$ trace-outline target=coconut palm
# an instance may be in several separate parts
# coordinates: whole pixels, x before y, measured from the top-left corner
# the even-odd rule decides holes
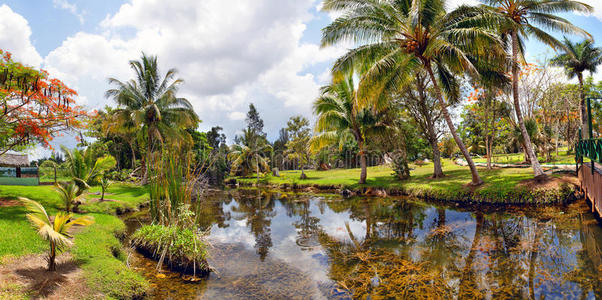
[[[532,36],[555,49],[564,49],[563,44],[544,30],[552,30],[564,33],[577,34],[592,38],[587,32],[575,26],[567,20],[556,15],[556,13],[571,12],[581,12],[588,13],[592,11],[592,7],[581,2],[569,0],[481,0],[486,4],[480,6],[492,16],[497,17],[496,23],[499,27],[503,40],[510,38],[509,50],[512,58],[511,66],[513,102],[517,120],[535,176],[537,178],[545,177],[536,155],[525,125],[519,102],[519,62],[524,59],[524,48],[523,39]]]
[[[232,145],[228,158],[231,162],[231,175],[235,175],[239,172],[242,176],[246,176],[255,171],[258,181],[260,172],[267,172],[270,170],[269,159],[265,156],[266,152],[272,151],[272,147],[268,144],[262,136],[258,135],[250,128],[246,128],[241,139],[241,145]]]
[[[591,73],[595,73],[597,68],[602,62],[602,48],[598,47],[594,47],[593,42],[588,39],[578,43],[574,43],[565,37],[563,42],[564,48],[563,46],[564,53],[560,54],[552,59],[552,65],[564,67],[566,74],[569,79],[577,78],[579,82],[579,86],[580,100],[579,109],[583,131],[586,135],[589,134],[588,122],[586,118],[585,97],[583,72],[588,71]]]
[[[77,211],[78,203],[82,193],[79,193],[79,188],[74,182],[64,183],[63,182],[55,185],[55,189],[64,203],[66,212],[69,213],[73,211]],[[73,205],[73,210],[71,209]]]
[[[335,79],[332,84],[321,88],[321,94],[315,101],[313,105],[314,112],[318,117],[315,127],[316,134],[311,140],[310,146],[313,152],[315,152],[328,145],[338,142],[341,147],[348,136],[352,136],[359,148],[360,164],[361,170],[359,183],[364,184],[367,178],[366,141],[367,136],[378,130],[382,130],[385,126],[371,110],[367,109],[360,109],[357,100],[357,92],[355,88],[352,72]]]
[[[87,226],[93,223],[93,219],[88,216],[83,216],[72,220],[72,214],[61,212],[53,218],[49,217],[45,209],[42,205],[35,201],[24,198],[19,198],[28,212],[26,216],[34,228],[42,238],[50,244],[50,249],[48,259],[48,271],[56,271],[56,264],[55,260],[58,253],[73,244],[71,240],[70,229],[75,225]]]
[[[65,155],[67,168],[74,182],[78,186],[77,197],[90,188],[90,184],[97,181],[103,173],[115,167],[116,161],[114,157],[110,155],[106,155],[96,158],[96,155],[92,148],[87,148],[84,150],[76,149],[70,150],[64,146],[60,146]]]
[[[170,69],[162,78],[160,75],[156,56],[148,56],[143,53],[139,61],[133,60],[129,62],[130,66],[136,73],[136,77],[126,82],[122,82],[110,77],[108,83],[117,87],[106,91],[106,98],[113,98],[120,107],[116,111],[122,119],[127,120],[142,131],[146,137],[146,165],[150,163],[151,154],[159,142],[162,146],[166,137],[183,138],[189,135],[182,129],[189,128],[194,128],[200,121],[188,99],[176,97],[179,85],[184,81],[180,79],[174,79],[177,73],[176,69]],[[145,170],[143,184],[147,183],[149,170]]]
[[[459,84],[453,74],[468,74],[481,77],[482,81],[503,83],[506,77],[492,69],[505,59],[501,42],[493,30],[491,18],[478,9],[463,6],[448,14],[445,10],[446,0],[325,0],[323,10],[328,11],[343,12],[342,16],[323,29],[322,46],[329,46],[343,41],[352,42],[359,45],[337,60],[334,66],[334,71],[341,71],[359,67],[364,70],[359,89],[362,93],[358,98],[360,104],[370,103],[376,106],[384,104],[383,91],[391,91],[396,89],[420,70],[424,70],[432,82],[437,99],[441,105],[443,116],[472,173],[472,184],[477,185],[483,182],[467,149],[457,133],[448,109],[451,100],[459,97]]]

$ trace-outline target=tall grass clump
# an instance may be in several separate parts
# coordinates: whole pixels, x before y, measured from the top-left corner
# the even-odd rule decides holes
[[[188,155],[180,156],[176,150],[166,152],[149,164],[150,187],[150,212],[152,224],[144,226],[137,230],[132,237],[132,244],[142,253],[158,260],[158,269],[165,263],[170,269],[187,273],[200,274],[206,274],[210,271],[206,261],[206,245],[204,239],[205,233],[196,227],[198,214],[192,210],[194,201],[199,200],[205,187],[199,169],[192,162],[192,157]]]

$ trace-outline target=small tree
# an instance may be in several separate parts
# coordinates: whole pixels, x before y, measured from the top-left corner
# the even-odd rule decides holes
[[[304,168],[310,161],[311,153],[309,148],[309,144],[311,136],[308,120],[301,115],[291,117],[287,124],[287,129],[289,140],[286,144],[287,150],[286,148],[285,153],[289,159],[298,161],[301,167],[301,179],[305,178]]]
[[[55,185],[55,189],[64,203],[66,212],[69,213],[73,211],[78,211],[79,200],[81,196],[80,190],[77,185],[73,182],[68,183],[60,183]]]
[[[107,178],[105,174],[104,173],[101,179],[101,189],[102,189],[100,201],[104,201],[104,199],[105,193],[108,188],[111,184],[110,180]]]
[[[87,226],[93,223],[93,219],[89,216],[83,216],[72,220],[72,214],[61,212],[51,220],[43,206],[37,202],[26,198],[19,198],[28,212],[26,216],[34,228],[43,240],[49,242],[50,246],[48,257],[48,271],[56,271],[56,255],[73,244],[71,240],[70,229],[75,225]]]

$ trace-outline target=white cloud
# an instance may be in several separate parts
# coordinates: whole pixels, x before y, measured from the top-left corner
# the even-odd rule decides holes
[[[342,47],[321,49],[317,44],[301,42],[306,25],[315,12],[316,0],[283,1],[279,0],[220,0],[190,1],[182,0],[164,1],[152,0],[146,1],[135,0],[121,6],[114,15],[107,16],[101,23],[103,34],[78,33],[70,37],[48,55],[45,61],[48,69],[74,87],[89,100],[88,105],[97,109],[111,102],[102,96],[107,87],[106,77],[115,77],[123,81],[132,78],[127,61],[140,58],[140,51],[158,56],[162,72],[174,66],[185,81],[180,94],[189,99],[203,121],[202,130],[217,125],[224,127],[229,139],[241,127],[249,103],[254,103],[265,121],[266,131],[274,136],[290,116],[297,114],[311,115],[311,104],[317,95],[324,76],[317,78],[306,69],[331,61],[343,52]]]
[[[76,5],[71,3],[66,0],[53,0],[53,3],[54,7],[69,11],[72,14],[78,19],[81,24],[85,23],[84,22],[84,12],[83,12],[79,10],[78,9]]]
[[[8,51],[12,53],[15,60],[19,61],[32,66],[39,67],[43,59],[38,53],[32,44],[30,38],[32,33],[27,20],[20,15],[12,11],[12,9],[6,5],[0,5],[0,49]]]
[[[594,9],[594,11],[592,15],[602,21],[602,1],[598,0],[581,0],[581,2],[585,3],[593,7]]]

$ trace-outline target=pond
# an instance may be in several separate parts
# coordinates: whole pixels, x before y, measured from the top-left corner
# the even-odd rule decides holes
[[[511,298],[597,298],[602,296],[602,229],[583,200],[567,206],[523,209],[513,208],[461,208],[428,203],[410,198],[358,198],[344,199],[338,196],[322,196],[241,189],[212,193],[199,206],[203,219],[202,228],[209,232],[208,240],[211,244],[209,262],[217,271],[199,282],[191,282],[176,273],[158,273],[155,262],[132,252],[129,264],[146,275],[152,285],[151,299],[317,299],[386,298],[482,298],[490,299]],[[131,218],[127,221],[131,230],[143,221]]]

